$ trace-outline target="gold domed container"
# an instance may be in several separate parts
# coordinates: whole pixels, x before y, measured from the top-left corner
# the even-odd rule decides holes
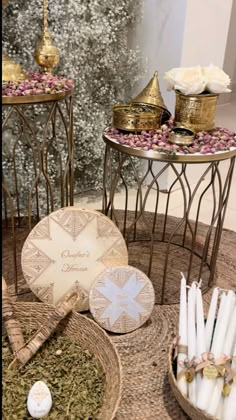
[[[185,95],[178,91],[176,91],[175,116],[175,126],[180,127],[184,127],[189,129],[195,132],[206,131],[211,131],[214,127],[214,121],[216,109],[217,102],[219,95],[217,94],[207,94],[189,95]]]
[[[128,104],[121,105],[115,105],[113,108],[113,127],[121,130],[134,132],[137,131],[157,129],[170,118],[170,113],[166,107],[162,98],[160,91],[157,70],[148,84],[139,95]]]

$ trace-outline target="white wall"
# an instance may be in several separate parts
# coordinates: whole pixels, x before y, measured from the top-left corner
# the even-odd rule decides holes
[[[231,88],[233,93],[236,93],[236,0],[233,0],[231,15],[229,26],[225,55],[224,60],[224,69],[231,79]]]
[[[146,85],[153,75],[154,71],[158,69],[160,87],[163,98],[166,105],[173,115],[174,112],[175,96],[174,92],[167,92],[163,78],[164,73],[174,67],[201,65],[203,66],[212,63],[222,68],[230,66],[232,74],[232,80],[236,80],[236,65],[235,61],[236,49],[236,0],[143,0],[143,19],[137,26],[136,30],[131,35],[131,45],[134,46],[138,45],[147,59],[147,72],[145,76],[135,92],[134,97]],[[164,176],[160,181],[160,186],[163,190],[171,183],[171,176]],[[229,50],[227,65],[225,61],[226,45]],[[162,164],[156,164],[157,168],[161,168]]]
[[[186,0],[143,0],[143,20],[138,24],[136,29],[132,36],[132,45],[138,44],[147,60],[147,73],[134,94],[135,95],[147,84],[153,75],[155,70],[158,70],[158,76],[162,95],[165,103],[172,113],[174,109],[174,94],[166,91],[166,87],[163,78],[164,73],[172,68],[180,66],[181,54],[181,48],[183,41],[184,24],[185,18]]]
[[[187,0],[186,19],[184,33],[184,39],[182,49],[181,66],[190,66],[199,64],[203,66],[212,63],[222,68],[223,67],[227,40],[233,0]]]
[[[173,92],[167,92],[163,78],[165,72],[174,67],[182,66],[205,65],[212,63],[224,69],[230,76],[233,83],[236,82],[236,0],[142,0],[143,18],[139,23],[134,31],[131,35],[131,45],[140,47],[147,61],[147,73],[134,93],[134,97],[144,87],[151,78],[156,69],[159,73],[159,81],[162,95],[165,103],[169,110],[173,113],[174,109],[175,96]]]
[[[174,112],[175,96],[174,92],[167,92],[165,83],[163,79],[164,73],[174,67],[180,66],[181,54],[181,49],[183,41],[184,24],[185,18],[186,0],[143,0],[143,18],[137,26],[135,31],[131,35],[131,44],[134,48],[137,44],[146,58],[147,71],[143,79],[132,96],[136,96],[146,85],[152,77],[155,71],[158,70],[158,77],[162,96],[165,104],[172,114]],[[166,190],[168,182],[168,177],[166,174],[160,177],[159,182],[160,189]],[[160,170],[164,165],[160,163],[155,163],[155,171]],[[144,172],[147,166],[144,165]],[[151,178],[146,181],[150,181]]]
[[[234,72],[232,78],[232,89],[235,94],[236,92],[236,57],[235,59],[234,68]]]

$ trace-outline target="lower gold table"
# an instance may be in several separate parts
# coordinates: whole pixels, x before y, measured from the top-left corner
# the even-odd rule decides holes
[[[223,226],[230,190],[236,155],[236,148],[212,154],[202,155],[198,153],[185,155],[179,154],[172,156],[154,151],[147,151],[120,144],[105,131],[103,137],[106,147],[104,165],[103,213],[112,218],[122,232],[126,240],[128,248],[130,261],[138,268],[143,270],[153,281],[156,297],[156,303],[163,304],[170,304],[179,302],[180,271],[184,273],[189,283],[202,280],[202,290],[206,291],[215,283],[217,275],[216,264]],[[126,180],[126,170],[127,162],[133,172],[136,185],[136,195],[133,206],[130,203],[130,192]],[[171,173],[171,179],[170,187],[164,192],[165,204],[160,199],[160,177]],[[174,212],[170,210],[177,189],[182,201],[181,216],[176,219]],[[122,216],[115,203],[118,186],[123,186],[125,194]],[[209,202],[207,227],[201,223],[202,213],[206,212],[205,204]],[[151,191],[155,197],[152,212],[146,210]],[[146,159],[147,165],[145,171],[138,169],[135,158],[142,162]],[[190,185],[190,177],[193,168],[198,168],[194,184]],[[162,162],[162,167],[157,168],[156,162]],[[176,287],[172,286],[175,278]]]
[[[32,224],[38,221],[47,214],[53,211],[55,207],[61,207],[73,205],[74,185],[73,160],[73,90],[51,94],[44,94],[24,96],[2,96],[3,112],[2,132],[3,136],[3,154],[7,150],[9,166],[4,166],[2,170],[2,187],[3,217],[4,221],[3,232],[8,238],[9,232],[12,237],[13,263],[14,271],[15,290],[17,294],[17,280],[18,276],[17,269],[19,265],[20,254],[17,250],[17,244],[16,229],[28,225],[28,232],[32,229]],[[26,165],[23,169],[19,158],[22,151],[29,157]],[[20,179],[20,173],[26,175],[27,182]],[[41,118],[37,127],[35,121],[37,117]],[[9,276],[3,268],[3,273],[8,280]],[[9,131],[7,138],[4,142],[4,137]],[[55,199],[57,190],[57,204]],[[55,170],[51,169],[53,163]],[[27,178],[28,173],[32,175]]]

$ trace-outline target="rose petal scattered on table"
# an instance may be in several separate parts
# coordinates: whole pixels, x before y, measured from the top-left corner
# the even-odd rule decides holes
[[[6,83],[2,86],[2,96],[24,96],[40,94],[52,94],[61,92],[65,92],[74,88],[74,81],[66,78],[62,76],[57,76],[50,74],[46,74],[38,72],[28,72],[28,79],[24,80],[18,82],[10,81]]]
[[[215,128],[210,132],[200,132],[195,134],[194,140],[191,146],[182,146],[170,143],[168,138],[173,127],[173,119],[170,119],[168,124],[163,124],[161,128],[155,130],[143,131],[139,134],[135,133],[126,133],[110,127],[106,132],[109,136],[121,144],[127,146],[140,149],[146,151],[150,150],[168,154],[169,155],[175,155],[176,153],[185,154],[190,154],[199,153],[204,155],[207,154],[213,154],[217,152],[229,150],[232,147],[236,147],[236,133],[224,128],[219,127]]]

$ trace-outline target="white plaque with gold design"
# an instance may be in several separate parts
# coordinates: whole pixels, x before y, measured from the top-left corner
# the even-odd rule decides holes
[[[94,318],[104,329],[117,333],[126,333],[135,330],[147,321],[150,316],[154,306],[155,300],[155,295],[152,283],[144,273],[134,267],[128,266],[112,268],[106,270],[98,276],[91,288],[89,295],[89,300],[90,310]]]
[[[41,301],[57,305],[63,300],[67,294],[76,291],[82,293],[83,301],[77,310],[89,310],[88,299],[88,293],[92,284],[97,276],[107,268],[128,264],[128,255],[126,245],[121,233],[115,225],[109,218],[98,212],[74,207],[67,207],[56,211],[47,216],[38,223],[29,234],[23,247],[21,260],[23,273],[26,281],[33,292]]]

